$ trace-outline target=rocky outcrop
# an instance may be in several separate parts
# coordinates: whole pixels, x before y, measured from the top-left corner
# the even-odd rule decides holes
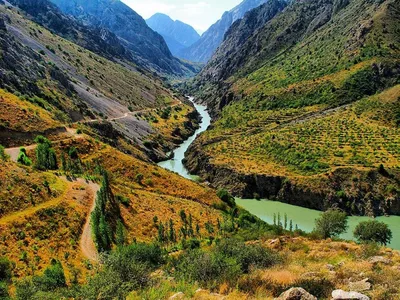
[[[294,287],[296,288],[292,288],[287,291],[283,293],[277,298],[274,299],[276,300],[317,300],[317,298],[312,295],[302,288]]]
[[[400,215],[400,200],[397,196],[389,197],[385,194],[386,186],[397,183],[395,178],[399,178],[399,174],[386,176],[381,174],[376,170],[362,171],[349,168],[337,169],[327,174],[323,174],[318,180],[317,189],[313,186],[311,181],[307,183],[298,183],[295,178],[264,174],[247,174],[241,173],[227,166],[213,164],[211,158],[202,150],[206,145],[216,141],[209,141],[202,145],[198,139],[189,148],[185,155],[184,163],[191,174],[196,174],[216,188],[226,188],[235,196],[247,199],[260,198],[279,201],[290,204],[323,211],[332,207],[337,207],[353,215],[367,215],[371,216],[388,215]],[[352,183],[352,178],[360,178],[359,184]],[[343,193],[338,191],[347,190]]]
[[[367,296],[357,292],[348,292],[341,290],[336,290],[332,292],[332,299],[335,300],[368,300],[371,299]]]

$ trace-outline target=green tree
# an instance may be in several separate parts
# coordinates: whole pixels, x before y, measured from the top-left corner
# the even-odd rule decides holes
[[[341,211],[337,209],[331,209],[321,214],[320,218],[316,219],[315,224],[316,226],[315,231],[321,235],[324,239],[338,236],[346,231],[348,227],[348,218],[346,213]]]
[[[354,237],[360,242],[365,243],[372,242],[380,244],[385,245],[389,244],[392,238],[392,232],[389,228],[387,224],[380,222],[376,220],[370,220],[368,221],[360,222],[356,227],[354,231]]]
[[[17,158],[17,162],[26,166],[28,166],[32,165],[32,163],[31,159],[27,156],[25,148],[20,148],[20,150],[19,154]]]
[[[4,257],[0,257],[0,281],[10,282],[12,275],[12,265],[10,261],[6,258]]]
[[[5,150],[4,146],[0,145],[0,159],[5,161],[8,160],[9,157],[8,156],[5,152]]]
[[[229,192],[223,189],[219,189],[221,190],[218,190],[217,195],[220,199],[231,207],[235,207],[236,206],[235,199]]]
[[[42,136],[38,136],[34,141],[38,144],[36,148],[36,163],[35,167],[40,170],[54,170],[58,169],[56,153],[55,152],[51,147],[51,142],[46,138]]]
[[[119,246],[124,246],[126,242],[126,237],[125,228],[123,224],[119,219],[117,223],[116,236],[116,244]]]

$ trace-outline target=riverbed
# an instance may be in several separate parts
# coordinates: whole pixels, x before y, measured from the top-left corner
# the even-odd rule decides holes
[[[237,204],[268,223],[272,224],[274,215],[280,213],[282,220],[286,213],[289,220],[293,220],[293,226],[298,225],[298,228],[310,233],[314,227],[315,219],[319,217],[322,212],[283,203],[265,200],[260,201],[255,199],[236,199]],[[206,106],[200,105],[193,102],[194,98],[190,97],[189,100],[192,101],[196,109],[202,117],[202,121],[199,129],[192,136],[173,151],[174,155],[173,159],[159,163],[158,165],[164,168],[177,173],[186,178],[197,181],[200,177],[189,174],[182,162],[185,156],[186,151],[200,133],[205,132],[211,123],[211,119]],[[392,242],[389,246],[400,251],[400,216],[391,216],[389,217],[379,217],[377,220],[384,222],[389,226],[393,234]],[[353,234],[354,229],[359,222],[371,219],[367,217],[351,216],[349,219],[349,227],[347,232],[340,237],[350,240],[353,239]]]

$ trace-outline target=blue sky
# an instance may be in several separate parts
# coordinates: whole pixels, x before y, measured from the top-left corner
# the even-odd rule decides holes
[[[121,0],[131,7],[144,18],[146,19],[158,12],[165,13],[175,20],[180,20],[192,26],[199,31],[205,31],[221,17],[224,12],[231,9],[240,3],[243,0]]]

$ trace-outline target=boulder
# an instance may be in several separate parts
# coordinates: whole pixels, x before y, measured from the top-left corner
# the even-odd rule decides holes
[[[370,283],[368,278],[363,280],[355,282],[350,282],[349,285],[349,289],[356,292],[361,292],[366,291],[371,289],[371,283]]]
[[[368,261],[373,264],[383,263],[384,264],[391,264],[391,260],[389,260],[389,259],[382,256],[373,256],[375,257],[371,257]]]
[[[274,299],[276,300],[317,300],[317,298],[312,295],[302,288],[294,287],[296,288],[292,288],[283,293],[277,298]]]
[[[341,290],[336,290],[332,292],[332,299],[335,300],[369,300],[371,299],[367,296],[357,292],[351,291],[353,292],[348,292]]]
[[[185,298],[185,294],[181,292],[179,292],[175,294],[169,298],[169,300],[173,300],[184,299]]]

